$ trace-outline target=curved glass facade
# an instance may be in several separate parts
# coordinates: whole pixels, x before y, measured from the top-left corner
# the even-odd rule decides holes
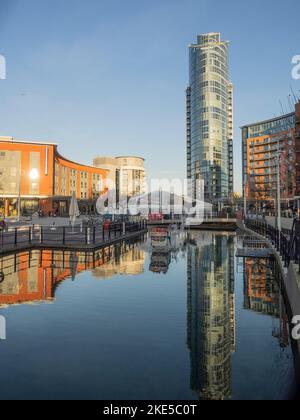
[[[228,78],[228,42],[222,42],[220,33],[212,33],[198,36],[197,43],[190,45],[190,85],[188,89],[187,101],[188,115],[187,123],[188,155],[188,175],[192,180],[203,179],[205,183],[205,196],[207,200],[214,202],[220,200],[227,199],[229,195],[229,155],[228,151],[229,129],[231,125],[232,116],[229,112],[231,85]]]

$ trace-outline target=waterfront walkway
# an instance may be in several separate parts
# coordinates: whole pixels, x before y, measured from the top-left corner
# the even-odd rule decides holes
[[[237,231],[237,220],[228,218],[205,218],[202,223],[195,221],[185,225],[185,229],[197,230],[212,231]],[[182,226],[183,221],[179,219],[169,219],[164,221],[159,220],[149,221],[147,226],[158,227],[166,227],[170,225],[175,225]]]
[[[90,250],[113,244],[119,241],[128,239],[143,233],[147,232],[147,225],[145,221],[140,222],[112,223],[108,225],[91,227],[75,226],[74,228],[71,226],[28,226],[9,228],[5,231],[0,231],[0,254],[6,254],[15,251],[36,248],[46,248],[48,249],[55,248],[85,250]]]
[[[12,228],[13,227],[28,227],[33,225],[38,226],[49,227],[54,226],[59,227],[68,226],[70,223],[70,218],[66,217],[43,217],[33,216],[31,217],[22,217],[19,222],[16,218],[5,219],[8,227]],[[91,219],[86,216],[81,216],[76,219],[75,225],[80,226]],[[98,219],[100,225],[100,220],[98,217]]]
[[[277,219],[273,216],[266,216],[264,220],[262,216],[254,216],[250,219],[253,220],[257,220],[261,222],[264,222],[271,226],[276,227],[276,225]],[[293,223],[294,219],[292,218],[281,217],[281,221],[282,227],[283,230],[288,231],[292,230],[293,226]]]

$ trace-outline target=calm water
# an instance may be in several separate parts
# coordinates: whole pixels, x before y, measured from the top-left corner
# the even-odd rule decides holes
[[[147,239],[134,243],[118,245],[93,254],[80,254],[57,251],[37,251],[21,253],[0,259],[0,269],[6,276],[0,287],[0,313],[7,319],[7,341],[0,341],[0,399],[151,399],[184,400],[211,399],[281,399],[290,398],[294,377],[294,362],[290,344],[288,318],[280,290],[280,282],[270,260],[236,260],[237,238],[224,234],[196,233],[185,237],[181,236],[170,253],[152,253]]]

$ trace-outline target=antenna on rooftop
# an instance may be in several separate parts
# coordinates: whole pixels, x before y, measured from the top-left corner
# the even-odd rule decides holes
[[[288,102],[290,109],[291,112],[294,112],[294,109],[292,103],[291,95],[288,95],[287,99],[288,97]]]
[[[295,93],[292,86],[291,87],[290,86],[291,90],[295,103],[294,105],[298,104],[296,103],[299,102],[299,99]]]
[[[279,103],[281,107],[282,116],[285,114],[282,102],[283,101],[279,100]]]

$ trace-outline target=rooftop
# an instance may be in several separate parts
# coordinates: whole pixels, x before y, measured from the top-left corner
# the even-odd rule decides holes
[[[269,119],[253,123],[244,125],[245,126],[240,127],[241,129],[248,128],[254,126],[266,124],[278,121],[289,118],[295,115],[295,113],[293,112],[291,113]]]
[[[26,140],[19,140],[12,137],[4,136],[0,136],[0,143],[22,144],[26,145],[45,146],[53,146],[55,149],[56,156],[57,158],[69,163],[70,164],[90,169],[98,171],[103,169],[101,169],[94,166],[82,163],[79,163],[64,157],[57,151],[58,145],[57,143],[47,142],[34,141]],[[108,172],[107,170],[104,169],[102,170]]]
[[[129,155],[127,156],[118,156],[114,157],[110,156],[98,156],[93,160],[106,160],[104,159],[110,160],[127,159],[139,159],[145,161],[145,158],[137,156]]]
[[[39,145],[58,146],[58,144],[57,143],[49,142],[34,141],[28,140],[20,140],[13,138],[15,137],[4,136],[0,136],[0,142],[4,142],[22,144],[26,144]]]

